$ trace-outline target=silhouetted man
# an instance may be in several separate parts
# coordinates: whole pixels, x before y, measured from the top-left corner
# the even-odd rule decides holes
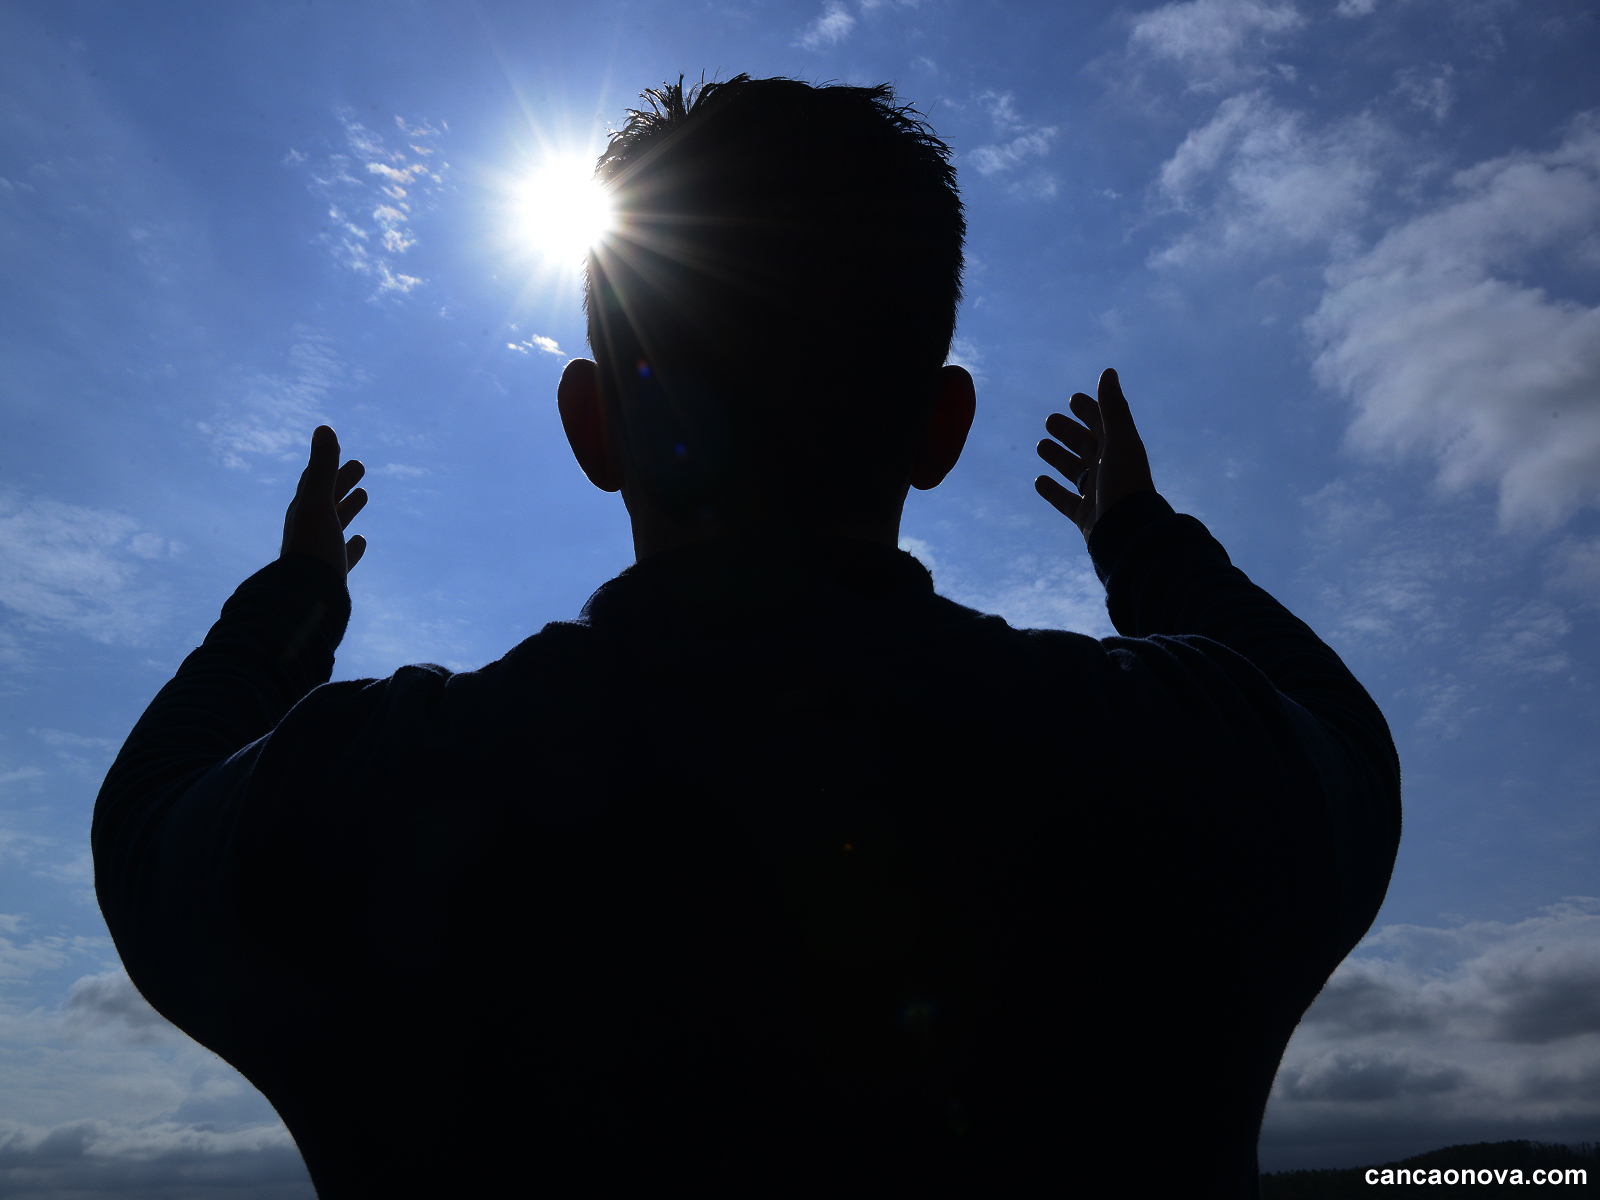
[[[946,147],[887,91],[740,78],[685,98],[678,87],[652,93],[600,160],[621,223],[590,258],[586,300],[593,359],[570,362],[559,385],[560,416],[583,472],[627,503],[639,561],[595,592],[577,621],[553,623],[479,672],[407,666],[388,679],[326,683],[350,607],[344,577],[366,546],[343,530],[366,500],[330,429],[317,429],[276,561],[248,579],[135,728],[101,790],[93,832],[99,900],[131,977],[151,1004],[258,1084],[289,1125],[321,1196],[677,1195],[1254,1196],[1258,1128],[1277,1064],[1298,1018],[1379,909],[1400,835],[1398,765],[1382,714],[1328,646],[1237,570],[1202,525],[1162,501],[1115,373],[1048,420],[1040,455],[1078,490],[1041,476],[1038,492],[1084,532],[1120,638],[1021,630],[937,596],[925,568],[895,547],[906,489],[935,487],[958,460],[975,410],[971,377],[945,362],[957,308],[964,222]]]

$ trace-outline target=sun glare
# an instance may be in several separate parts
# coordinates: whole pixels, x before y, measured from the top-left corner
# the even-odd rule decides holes
[[[574,157],[551,159],[521,186],[516,220],[525,241],[545,258],[576,267],[592,245],[612,227],[613,217],[609,194],[592,179],[593,163]]]

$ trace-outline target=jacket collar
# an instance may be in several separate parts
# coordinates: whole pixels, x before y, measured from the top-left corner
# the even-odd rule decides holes
[[[935,595],[931,575],[923,564],[906,552],[858,539],[820,536],[776,539],[728,538],[697,543],[658,554],[630,567],[595,591],[585,606],[580,620],[596,628],[644,637],[695,640],[784,640],[816,638],[903,636],[924,629],[930,619],[945,624],[952,615],[977,615]]]

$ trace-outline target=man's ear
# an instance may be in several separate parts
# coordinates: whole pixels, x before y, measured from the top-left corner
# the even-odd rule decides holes
[[[917,490],[927,490],[938,486],[958,462],[975,416],[976,399],[973,378],[964,368],[956,365],[947,365],[941,368],[935,402],[914,458],[910,483]]]
[[[569,362],[563,372],[557,394],[559,414],[572,451],[584,473],[595,486],[606,492],[620,491],[624,481],[620,458],[607,419],[600,387],[597,363],[580,357]]]

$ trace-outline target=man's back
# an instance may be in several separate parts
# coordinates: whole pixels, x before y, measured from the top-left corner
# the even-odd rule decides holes
[[[1256,1129],[1279,1057],[1301,1013],[1377,912],[1398,838],[1398,769],[1381,715],[1328,648],[1235,570],[1201,528],[1150,494],[1125,501],[1091,541],[1123,640],[1019,630],[941,599],[908,555],[850,540],[710,543],[656,556],[599,590],[580,623],[552,625],[479,673],[408,667],[389,680],[332,684],[302,697],[330,668],[343,590],[310,559],[291,557],[254,578],[130,738],[97,805],[95,844],[101,901],[134,980],[157,1007],[246,1072],[286,1117],[323,1197],[514,1186],[557,1194],[683,1191],[1036,1194],[1100,1185],[1223,1197],[1254,1194]],[[334,615],[307,639],[317,603]]]

